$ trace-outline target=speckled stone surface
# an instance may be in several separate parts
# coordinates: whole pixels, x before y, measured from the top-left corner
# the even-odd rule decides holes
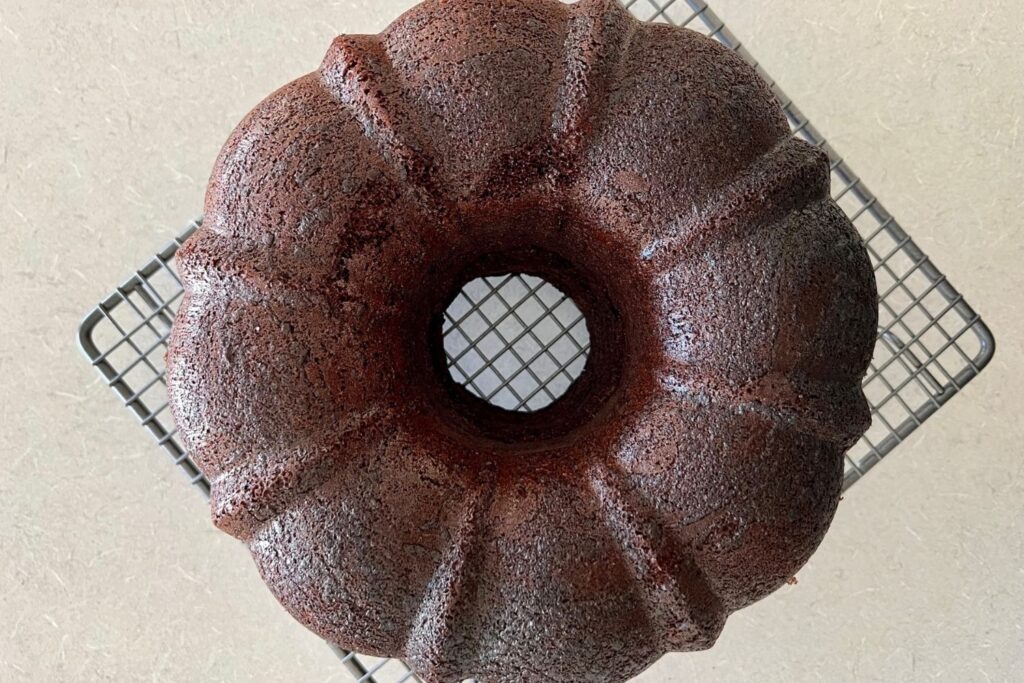
[[[776,590],[803,565],[824,535],[838,502],[843,453],[870,421],[860,383],[873,347],[877,315],[873,272],[855,230],[828,196],[828,163],[823,154],[794,139],[767,86],[736,56],[695,32],[640,23],[611,0],[586,0],[571,7],[551,0],[433,0],[410,10],[379,36],[337,37],[319,70],[276,91],[241,122],[221,153],[208,188],[204,227],[177,254],[186,290],[167,355],[171,404],[184,444],[211,482],[214,522],[247,543],[272,592],[299,621],[343,648],[406,659],[428,682],[624,681],[666,653],[712,646],[728,614]],[[559,402],[530,416],[493,408],[454,385],[443,365],[439,320],[454,291],[474,277],[512,270],[543,276],[574,298],[587,317],[594,342],[583,376]]]

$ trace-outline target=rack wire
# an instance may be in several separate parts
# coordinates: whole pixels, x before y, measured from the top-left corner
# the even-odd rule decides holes
[[[532,412],[550,404],[560,397],[582,373],[590,348],[589,331],[584,317],[573,300],[552,285],[539,277],[517,273],[475,279],[466,284],[447,308],[443,325],[444,345],[450,373],[454,380],[476,395],[497,406],[513,411]]]
[[[624,6],[640,19],[688,27],[718,40],[750,62],[771,85],[787,116],[794,134],[825,151],[831,160],[832,196],[857,227],[872,258],[879,289],[879,331],[874,356],[863,385],[874,415],[871,428],[845,458],[844,491],[863,476],[983,370],[994,354],[994,338],[983,321],[860,179],[703,0],[623,0]],[[577,307],[553,286],[535,277],[512,274],[478,279],[465,287],[448,308],[444,327],[445,347],[452,376],[469,390],[507,409],[533,411],[555,400],[582,371],[589,347],[589,333]],[[183,292],[173,261],[175,252],[200,225],[198,220],[129,277],[85,316],[78,331],[79,346],[97,371],[197,488],[208,496],[209,484],[179,443],[168,408],[163,360],[171,325]],[[402,683],[419,680],[402,661],[339,651],[342,662],[358,683]]]

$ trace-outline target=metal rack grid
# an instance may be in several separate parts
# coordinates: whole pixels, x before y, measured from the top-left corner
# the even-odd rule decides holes
[[[879,331],[874,357],[863,385],[873,412],[873,425],[846,457],[844,490],[853,484],[984,369],[994,353],[994,339],[987,326],[802,113],[766,73],[703,0],[624,0],[623,4],[640,19],[685,26],[716,39],[745,58],[767,79],[787,114],[794,134],[825,151],[831,160],[833,197],[859,230],[873,261],[879,289]],[[445,345],[453,377],[474,392],[510,409],[534,410],[556,399],[582,370],[589,344],[585,324],[572,302],[541,280],[510,275],[473,281],[451,305],[445,324]],[[196,221],[87,314],[79,329],[79,345],[92,364],[195,486],[208,495],[209,485],[179,444],[167,404],[163,357],[171,324],[183,292],[173,265],[174,253],[198,226]],[[359,683],[401,683],[420,680],[401,662],[341,651],[341,660]],[[511,319],[515,329],[494,335]]]
[[[550,404],[562,395],[582,373],[589,353],[590,338],[585,319],[573,300],[549,283],[538,277],[516,273],[476,279],[466,284],[447,308],[443,325],[444,345],[451,377],[472,393],[499,407],[520,412],[532,412]]]

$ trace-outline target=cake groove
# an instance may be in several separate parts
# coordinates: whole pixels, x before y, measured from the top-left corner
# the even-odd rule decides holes
[[[233,461],[231,466],[211,481],[211,512],[216,526],[236,537],[245,540],[254,535],[260,526],[284,512],[298,499],[321,486],[337,474],[337,454],[347,452],[355,445],[362,445],[360,441],[378,413],[377,408],[371,407],[366,411],[350,416],[343,430],[337,433],[332,443],[311,448],[298,443],[284,451],[290,455],[282,457],[281,453],[244,455]],[[245,483],[249,481],[259,481],[258,487]]]
[[[485,513],[494,495],[495,487],[494,478],[488,475],[479,477],[479,486],[473,491],[452,531],[452,538],[435,571],[409,631],[405,646],[405,655],[418,671],[433,676],[442,675],[447,678],[461,673],[459,657],[446,652],[446,646],[453,636],[458,616],[459,605],[468,599],[473,587],[468,575],[473,553],[486,521]]]
[[[378,36],[343,36],[334,40],[321,65],[321,79],[328,91],[349,110],[359,123],[365,136],[373,143],[383,160],[393,168],[399,181],[416,186],[434,203],[441,204],[439,189],[434,186],[429,151],[411,123],[415,118],[403,110],[401,92],[391,77],[393,73],[391,61]]]
[[[758,414],[779,427],[790,428],[828,442],[843,445],[859,437],[870,424],[870,411],[862,405],[860,383],[843,379],[830,380],[802,377],[799,385],[782,373],[770,373],[742,384],[736,384],[703,371],[699,376],[687,367],[688,378],[668,374],[663,380],[663,386],[675,396],[692,405],[699,407],[718,405],[735,414],[750,412]]]
[[[828,197],[830,188],[827,157],[821,152],[787,134],[776,146],[757,158],[701,204],[695,205],[679,224],[673,226],[671,234],[658,236],[651,260],[668,259],[674,264],[681,258],[699,258],[711,243],[736,240],[760,230],[773,230],[790,215]]]
[[[603,96],[610,92],[621,77],[623,64],[629,52],[633,37],[640,26],[616,0],[582,0],[570,7],[563,57],[565,68],[556,97],[556,105],[552,113],[552,130],[561,156],[571,158],[580,153],[601,112]]]
[[[592,465],[589,471],[589,484],[604,514],[604,520],[642,591],[646,607],[652,622],[652,637],[661,639],[661,646],[669,648],[701,649],[712,646],[724,624],[724,614],[720,600],[691,553],[679,547],[680,543],[671,530],[662,527],[655,514],[640,501],[629,495],[628,488],[617,473],[614,465],[599,462]]]

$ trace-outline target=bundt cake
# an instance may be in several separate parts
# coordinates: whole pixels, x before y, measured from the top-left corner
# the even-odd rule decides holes
[[[873,348],[877,311],[872,267],[855,230],[829,197],[829,168],[822,152],[794,139],[769,88],[743,60],[697,32],[639,22],[612,0],[427,0],[376,36],[339,36],[318,70],[279,89],[248,115],[226,143],[208,185],[204,225],[178,253],[185,292],[167,354],[170,403],[184,443],[211,485],[215,525],[246,542],[268,586],[294,617],[332,643],[372,655],[403,657],[427,682],[611,682],[633,677],[665,653],[713,645],[728,614],[774,591],[806,561],[825,534],[839,499],[844,452],[870,423],[860,384]],[[445,307],[462,285],[477,277],[510,272],[537,274],[572,297],[586,317],[593,345],[583,374],[560,400],[532,414],[506,411],[468,393],[445,370],[441,321]]]

